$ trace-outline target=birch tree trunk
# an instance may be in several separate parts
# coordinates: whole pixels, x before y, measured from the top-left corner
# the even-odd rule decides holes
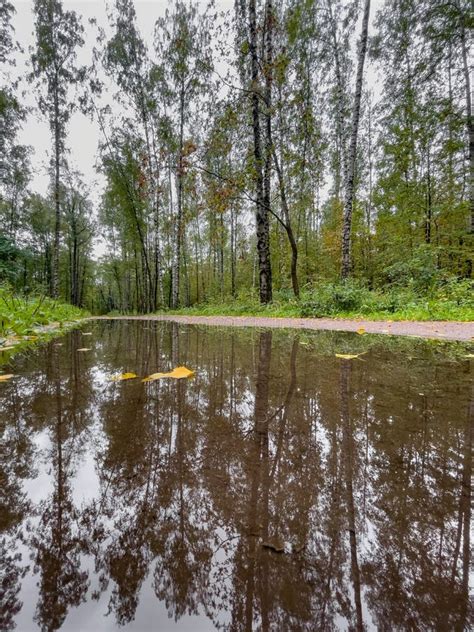
[[[271,206],[271,175],[272,153],[272,111],[273,53],[272,31],[273,27],[273,13],[272,0],[266,0],[265,5],[264,32],[263,75],[265,83],[264,94],[265,108],[264,123],[265,121],[264,138],[264,162],[263,185],[263,198],[266,213],[270,212]]]
[[[335,196],[338,201],[340,200],[341,186],[341,171],[345,173],[346,167],[346,152],[345,141],[344,118],[344,85],[342,73],[337,32],[337,23],[334,17],[332,7],[332,0],[328,0],[327,5],[331,23],[331,35],[335,65],[337,110],[336,119],[336,135],[338,147],[337,150],[338,156],[335,177]]]
[[[351,268],[351,235],[354,189],[355,171],[357,152],[357,145],[363,78],[363,72],[367,47],[369,12],[370,14],[370,0],[365,0],[364,11],[361,35],[359,46],[355,93],[353,106],[351,136],[350,140],[349,153],[346,165],[345,199],[343,215],[342,242],[342,257],[341,276],[343,280],[350,276]]]
[[[263,169],[259,107],[259,83],[258,79],[259,69],[257,46],[256,0],[249,0],[249,43],[251,63],[251,96],[254,146],[254,160],[256,195],[256,228],[258,263],[259,281],[259,290],[260,302],[264,304],[272,301],[272,281],[270,255],[268,207],[265,205],[264,192]]]

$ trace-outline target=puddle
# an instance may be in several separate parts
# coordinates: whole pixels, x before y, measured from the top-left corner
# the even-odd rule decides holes
[[[60,347],[51,342],[16,358],[5,369],[16,377],[0,385],[0,418],[3,430],[1,540],[2,589],[1,630],[129,630],[192,631],[466,630],[474,625],[470,553],[473,416],[472,409],[472,361],[454,352],[448,343],[374,338],[341,333],[207,328],[154,321],[100,321],[83,329],[66,333]],[[111,376],[132,371],[141,377],[170,370],[183,365],[196,372],[191,379],[109,381]],[[360,355],[350,360],[336,357],[335,353]]]

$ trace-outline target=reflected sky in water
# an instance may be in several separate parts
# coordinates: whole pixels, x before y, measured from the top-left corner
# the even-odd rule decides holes
[[[295,332],[208,328],[149,321],[101,321],[86,327],[94,335],[85,337],[80,329],[13,360],[6,368],[17,377],[0,385],[0,417],[3,435],[2,464],[1,560],[2,570],[0,625],[1,630],[117,630],[204,631],[466,630],[473,626],[470,543],[473,415],[471,362],[448,344],[327,332]],[[184,364],[196,372],[192,379],[109,382],[113,374],[131,371],[143,376]],[[355,361],[336,358],[334,353],[363,353]]]

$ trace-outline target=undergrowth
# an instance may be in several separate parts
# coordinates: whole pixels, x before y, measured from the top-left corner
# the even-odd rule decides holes
[[[393,286],[384,291],[380,290],[371,290],[361,284],[354,281],[343,283],[323,283],[302,290],[299,301],[288,292],[275,292],[273,302],[268,305],[261,305],[253,292],[246,292],[234,299],[214,300],[174,310],[164,310],[169,314],[180,314],[214,316],[224,315],[235,316],[306,317],[319,318],[323,317],[338,318],[361,318],[369,320],[390,320],[425,321],[436,320],[459,321],[474,321],[474,283],[470,280],[454,280],[441,283],[427,291],[421,292],[415,287],[405,287]]]
[[[65,322],[75,320],[85,316],[86,312],[70,305],[44,296],[26,297],[15,295],[6,287],[0,287],[0,337],[15,335],[19,336],[37,333],[36,328],[54,323],[61,324]]]

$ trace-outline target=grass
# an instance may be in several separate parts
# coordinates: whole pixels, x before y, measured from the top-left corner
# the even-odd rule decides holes
[[[6,288],[0,288],[0,336],[17,335],[26,335],[35,333],[38,327],[56,323],[60,324],[69,321],[76,320],[85,316],[86,312],[70,305],[44,296],[27,298],[15,295]]]
[[[15,296],[8,288],[0,287],[0,365],[8,360],[13,354],[38,341],[42,341],[65,331],[87,315],[86,312],[70,305],[44,297],[27,297]]]
[[[474,295],[472,282],[468,280],[444,283],[428,292],[421,292],[411,287],[395,287],[383,292],[369,289],[354,282],[343,284],[325,283],[303,292],[299,301],[286,293],[275,293],[274,303],[262,306],[254,295],[240,296],[236,300],[214,301],[173,310],[167,310],[163,313],[172,314],[213,316],[245,316],[335,318],[404,321],[431,321],[436,320],[469,322],[474,320]]]
[[[261,306],[255,303],[255,306],[224,303],[213,303],[180,308],[176,310],[163,310],[157,313],[173,315],[228,316],[272,317],[305,318],[317,318],[326,317],[338,319],[372,320],[409,321],[451,321],[470,322],[474,321],[474,310],[470,308],[430,304],[426,306],[414,306],[392,312],[382,311],[341,310],[327,314],[312,315],[307,313],[303,314],[301,308],[290,305],[273,304],[268,306]]]

